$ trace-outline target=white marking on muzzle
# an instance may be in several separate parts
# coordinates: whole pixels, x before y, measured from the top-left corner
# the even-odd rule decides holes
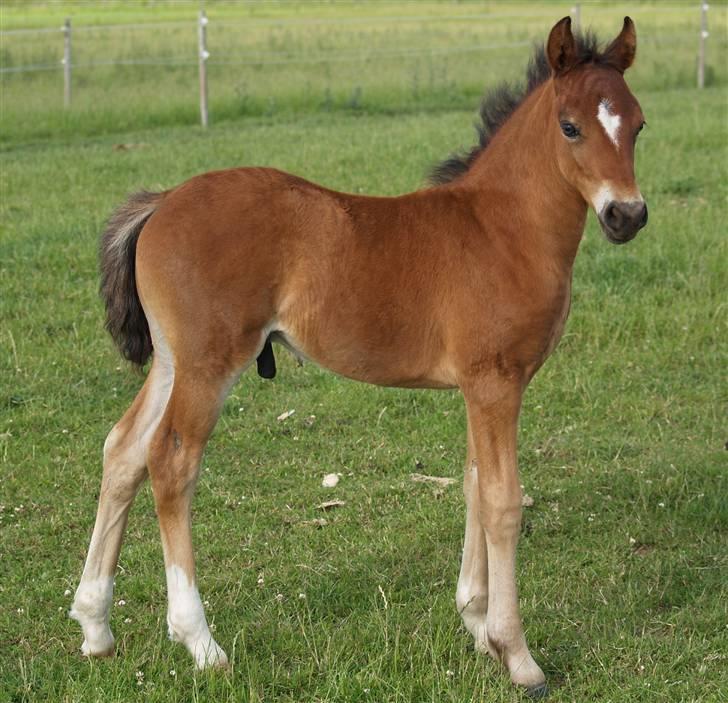
[[[599,104],[597,117],[609,138],[618,150],[619,146],[617,137],[621,123],[621,117],[613,112],[611,102],[607,99],[602,99]]]
[[[592,204],[597,215],[600,215],[608,203],[612,202],[615,198],[613,191],[609,184],[606,183],[601,185],[597,192],[592,197]]]
[[[616,201],[624,203],[629,203],[644,202],[643,197],[639,190],[629,193],[622,193],[616,194],[612,186],[609,182],[603,182],[591,198],[593,208],[599,216],[605,207],[611,202]]]

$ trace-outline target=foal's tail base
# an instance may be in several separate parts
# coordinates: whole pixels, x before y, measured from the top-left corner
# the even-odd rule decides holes
[[[101,239],[100,252],[101,283],[100,292],[106,308],[106,327],[124,358],[141,368],[152,354],[152,342],[147,320],[142,308],[136,285],[135,258],[138,239],[145,224],[158,207],[165,194],[142,191],[131,196],[126,203],[116,210],[110,218]]]

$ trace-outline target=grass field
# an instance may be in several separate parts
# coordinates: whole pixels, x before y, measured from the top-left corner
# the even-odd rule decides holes
[[[434,82],[412,100],[409,64],[361,77],[360,103],[346,104],[353,89],[346,74],[313,64],[307,98],[303,66],[288,77],[251,84],[252,108],[238,111],[225,89],[212,98],[214,126],[205,133],[196,126],[194,84],[178,82],[173,72],[118,72],[119,91],[90,77],[71,113],[62,115],[60,75],[2,76],[0,268],[0,701],[326,701],[416,702],[517,701],[522,697],[490,660],[475,653],[453,605],[465,516],[459,487],[438,492],[410,480],[411,472],[459,477],[464,459],[464,411],[459,393],[391,390],[357,385],[279,354],[279,376],[269,383],[250,372],[234,388],[206,453],[194,510],[200,588],[217,639],[232,658],[231,672],[195,673],[185,650],[166,640],[164,570],[151,492],[145,487],[135,504],[118,572],[111,626],[117,638],[117,658],[90,662],[80,658],[80,628],[66,616],[83,564],[95,512],[103,440],[142,383],[119,359],[104,331],[97,293],[96,242],[107,214],[130,190],[169,187],[200,171],[244,164],[274,165],[343,191],[394,194],[417,188],[431,163],[472,139],[471,119],[483,84],[492,84],[503,66],[516,78],[527,60],[528,48],[458,58],[448,65],[447,86]],[[638,180],[650,207],[650,224],[631,245],[617,248],[604,241],[592,217],[576,264],[572,314],[562,343],[527,392],[520,433],[521,482],[535,504],[525,510],[518,568],[522,611],[531,649],[550,680],[553,701],[724,702],[728,657],[728,587],[725,416],[728,158],[725,7],[711,3],[711,83],[703,92],[692,89],[694,46],[651,40],[648,28],[693,26],[695,8],[662,13],[655,5],[639,4],[633,14],[645,36],[632,83],[648,119],[637,152]],[[466,12],[476,5],[360,3],[315,6],[326,16]],[[487,29],[493,36],[539,38],[568,7],[518,4],[523,14],[545,14],[527,25],[505,19]],[[2,29],[56,24],[69,10],[61,4],[3,4]],[[125,2],[91,5],[75,6],[85,23],[138,21]],[[341,48],[350,38],[290,25],[302,52]],[[584,6],[581,14],[614,35],[626,7]],[[315,14],[310,5],[248,5],[246,11],[290,17]],[[400,24],[391,40],[426,47],[432,28]],[[183,19],[196,5],[149,5],[142,19]],[[317,504],[333,497],[347,501],[316,528]],[[240,16],[241,8],[208,3],[210,18]],[[342,473],[337,489],[321,488],[324,473]],[[124,31],[106,47],[122,57]],[[443,21],[442,46],[458,31]],[[142,98],[131,96],[142,75]],[[328,80],[333,99],[322,105]]]

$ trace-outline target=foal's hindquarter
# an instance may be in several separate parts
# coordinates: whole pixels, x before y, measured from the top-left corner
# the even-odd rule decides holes
[[[516,463],[516,433],[522,392],[558,339],[568,310],[571,267],[584,224],[586,205],[543,158],[548,84],[534,92],[496,137],[472,172],[450,184],[396,198],[369,198],[336,193],[271,169],[242,169],[205,174],[165,194],[140,235],[136,256],[137,287],[152,334],[155,358],[141,393],[107,439],[97,521],[73,612],[84,628],[86,654],[109,654],[114,646],[108,622],[115,569],[129,506],[147,471],[151,479],[164,550],[169,600],[169,635],[185,643],[200,667],[227,661],[224,653],[211,637],[196,586],[190,527],[190,506],[202,452],[228,390],[273,332],[307,358],[342,375],[370,383],[410,387],[460,387],[468,413],[468,453],[465,482],[467,513],[463,558],[457,591],[457,606],[479,649],[487,651],[506,665],[514,682],[533,688],[545,679],[528,651],[520,619],[515,581],[515,553],[521,518],[521,496]]]

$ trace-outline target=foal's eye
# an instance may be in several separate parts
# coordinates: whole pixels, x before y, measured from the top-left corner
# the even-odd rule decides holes
[[[561,121],[560,125],[562,132],[567,138],[571,139],[575,139],[580,133],[578,128],[573,123],[566,121]]]

